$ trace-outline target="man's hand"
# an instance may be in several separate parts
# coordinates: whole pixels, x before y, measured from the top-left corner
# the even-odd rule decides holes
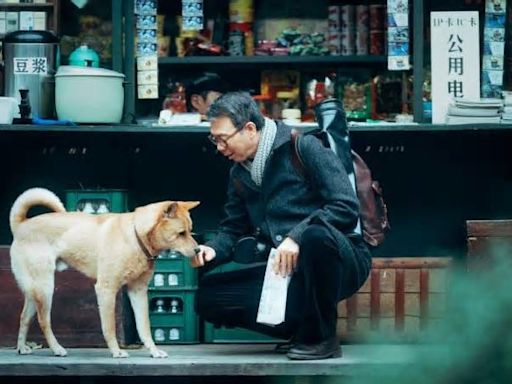
[[[212,260],[216,257],[216,253],[214,249],[210,247],[203,245],[199,245],[196,249],[196,255],[191,258],[190,261],[190,265],[194,268],[196,268],[204,266],[206,262],[208,262]]]
[[[277,247],[274,265],[274,270],[276,274],[280,274],[284,277],[292,274],[295,269],[297,268],[297,264],[299,252],[299,245],[295,241],[288,237]]]

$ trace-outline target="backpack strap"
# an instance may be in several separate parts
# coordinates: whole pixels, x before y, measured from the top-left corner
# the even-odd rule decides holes
[[[300,143],[302,135],[296,129],[292,129],[291,134],[291,158],[292,164],[299,174],[305,179],[305,166],[300,154]]]
[[[237,177],[233,179],[233,184],[235,191],[239,197],[243,196],[244,189],[242,181],[241,182],[240,178]]]

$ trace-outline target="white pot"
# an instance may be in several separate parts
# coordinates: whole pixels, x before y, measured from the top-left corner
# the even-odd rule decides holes
[[[8,97],[0,97],[0,124],[12,124],[13,119],[18,110],[18,102],[16,98]]]
[[[62,120],[69,120],[78,123],[119,123],[122,117],[124,98],[124,91],[123,87],[124,75],[118,72],[101,68],[97,68],[77,66],[60,66],[55,76],[55,86],[56,110],[58,118]]]

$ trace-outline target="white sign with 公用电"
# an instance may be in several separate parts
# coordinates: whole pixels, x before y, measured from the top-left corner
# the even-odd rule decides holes
[[[459,12],[431,12],[431,52],[432,84],[432,123],[445,123],[448,104],[455,98],[478,100],[480,96],[480,69],[479,16],[477,11],[463,11]]]

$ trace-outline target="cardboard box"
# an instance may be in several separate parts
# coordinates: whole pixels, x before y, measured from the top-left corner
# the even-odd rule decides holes
[[[17,12],[6,12],[6,33],[13,32],[19,30],[19,13]]]
[[[0,35],[4,35],[6,32],[6,12],[4,11],[0,11]]]
[[[19,29],[27,31],[28,30],[34,30],[34,12],[30,11],[21,11],[19,14]]]
[[[46,12],[42,11],[35,11],[34,13],[33,11],[34,17],[34,30],[45,30],[47,29]]]

